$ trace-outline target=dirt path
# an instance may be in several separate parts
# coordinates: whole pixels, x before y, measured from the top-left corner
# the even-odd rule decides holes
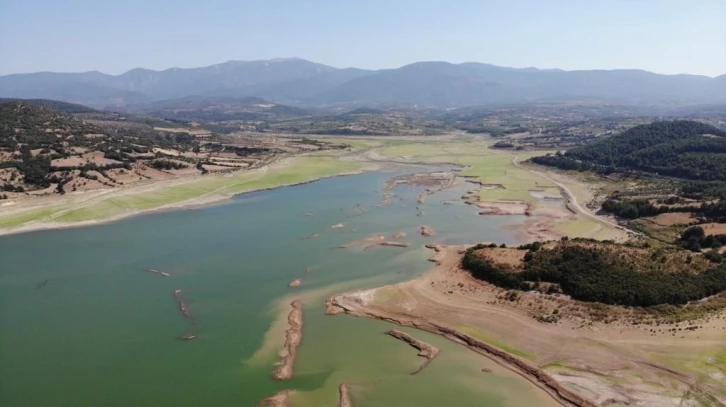
[[[617,229],[638,235],[641,235],[616,223],[603,218],[592,213],[588,210],[580,205],[574,193],[564,184],[554,179],[543,172],[537,171],[521,166],[518,161],[518,156],[514,155],[511,163],[516,167],[530,172],[543,178],[544,178],[553,183],[561,190],[567,202],[567,208],[574,207],[578,213],[606,226],[613,227]]]

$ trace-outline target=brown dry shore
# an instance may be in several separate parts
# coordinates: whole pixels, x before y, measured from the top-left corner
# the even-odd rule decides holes
[[[300,300],[294,300],[290,305],[292,309],[288,316],[288,328],[286,331],[286,337],[284,345],[280,355],[281,359],[273,373],[272,377],[276,380],[288,380],[293,377],[294,365],[297,354],[297,351],[302,339],[302,325],[303,321],[302,312],[302,304]]]
[[[438,334],[480,353],[515,372],[546,391],[562,405],[594,407],[618,403],[635,406],[695,406],[696,397],[705,397],[717,400],[723,405],[726,401],[726,388],[723,384],[723,373],[716,361],[726,338],[726,314],[717,315],[702,323],[699,330],[678,329],[658,334],[649,326],[633,326],[629,323],[595,322],[585,325],[568,320],[552,323],[539,322],[514,302],[505,299],[507,292],[472,278],[468,273],[459,269],[462,247],[428,246],[438,251],[431,260],[438,264],[435,268],[410,281],[365,291],[336,295],[326,300],[326,313],[331,314],[347,313],[356,316],[378,319]],[[535,306],[541,297],[533,293],[523,293],[521,301],[531,301]]]
[[[425,358],[427,360],[413,373],[414,375],[422,371],[437,357],[440,352],[440,350],[432,345],[417,339],[401,331],[393,329],[386,332],[388,335],[407,343],[419,351],[418,355]]]
[[[350,392],[348,383],[342,383],[339,387],[339,407],[353,407],[352,403],[350,399]]]
[[[289,405],[290,391],[282,391],[262,400],[258,403],[257,407],[288,407]]]

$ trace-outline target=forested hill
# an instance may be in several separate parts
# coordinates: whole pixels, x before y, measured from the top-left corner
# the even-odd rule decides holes
[[[566,153],[532,158],[533,162],[565,169],[586,170],[595,170],[609,172],[620,170],[638,170],[662,175],[695,180],[718,181],[726,180],[726,132],[701,122],[685,121],[664,121],[634,127],[616,136],[596,141],[567,151]]]

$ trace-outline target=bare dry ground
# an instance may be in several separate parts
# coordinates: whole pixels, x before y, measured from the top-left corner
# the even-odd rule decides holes
[[[726,224],[722,223],[709,223],[707,224],[703,224],[699,226],[703,227],[705,234],[707,235],[711,235],[726,234]]]
[[[695,218],[692,213],[680,212],[674,212],[672,213],[666,213],[660,214],[650,219],[659,226],[664,226],[687,225],[694,222]]]
[[[436,268],[411,281],[370,290],[339,295],[328,299],[329,313],[347,312],[354,315],[381,319],[438,333],[458,342],[465,343],[475,351],[486,354],[482,347],[471,344],[479,341],[507,355],[508,359],[497,353],[489,352],[489,356],[544,388],[564,405],[584,405],[681,406],[718,405],[726,403],[726,316],[723,311],[713,313],[697,321],[658,325],[634,325],[625,318],[607,318],[616,310],[626,315],[629,309],[614,307],[600,307],[601,320],[591,318],[599,307],[576,302],[562,296],[550,296],[532,292],[514,296],[506,291],[474,279],[459,267],[462,247],[439,247],[434,260],[439,263]],[[555,309],[568,316],[553,323],[540,322],[538,315],[553,313]],[[552,386],[559,386],[585,401],[579,404],[562,398],[562,394]]]

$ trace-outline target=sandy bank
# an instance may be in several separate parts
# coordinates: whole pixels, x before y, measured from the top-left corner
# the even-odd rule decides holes
[[[353,405],[350,398],[350,394],[349,387],[348,383],[342,383],[339,387],[339,407],[352,407]]]
[[[302,303],[298,300],[294,300],[290,305],[292,309],[288,316],[288,328],[286,331],[286,338],[283,348],[280,353],[281,359],[273,373],[272,377],[276,380],[290,380],[293,376],[294,365],[297,354],[297,351],[302,339]]]
[[[411,336],[401,331],[393,329],[386,332],[388,335],[407,343],[419,351],[418,355],[425,358],[427,360],[412,374],[416,374],[422,371],[437,357],[440,352],[439,349],[427,343],[414,338]]]
[[[257,407],[288,407],[289,405],[290,391],[282,391],[272,396],[266,398],[262,400],[258,403]]]
[[[696,392],[722,400],[725,396],[719,368],[712,364],[723,345],[726,313],[698,323],[702,327],[693,331],[685,329],[690,323],[659,329],[650,325],[635,326],[628,321],[618,322],[583,320],[579,315],[581,305],[559,296],[547,296],[537,293],[520,293],[518,300],[507,299],[507,291],[474,279],[459,268],[463,247],[428,246],[437,251],[431,259],[437,266],[413,280],[374,289],[333,296],[326,301],[326,314],[346,313],[357,316],[378,319],[435,333],[468,347],[510,369],[546,391],[556,400],[566,406],[598,406],[616,403],[636,406],[669,406],[692,405]],[[563,317],[556,323],[540,322],[533,313],[541,306],[550,314],[557,308]],[[681,399],[690,399],[682,405]],[[678,363],[689,360],[688,365]]]

